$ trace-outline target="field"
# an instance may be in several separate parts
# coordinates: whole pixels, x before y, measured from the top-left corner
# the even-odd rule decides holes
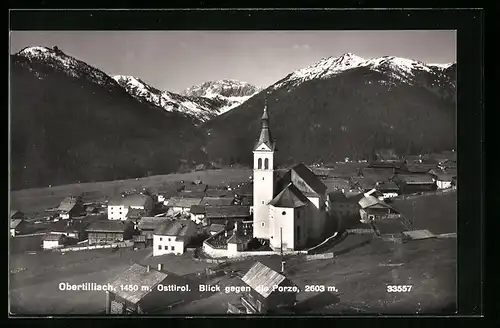
[[[247,181],[252,172],[250,169],[226,169],[222,170],[212,170],[178,174],[161,175],[136,179],[121,180],[56,186],[49,188],[27,189],[10,192],[11,200],[11,208],[16,209],[28,214],[44,212],[48,208],[58,206],[61,200],[65,197],[71,194],[90,193],[97,199],[104,197],[112,197],[126,190],[142,187],[155,189],[164,184],[172,183],[182,180],[186,181],[201,180],[205,183],[211,185],[222,185],[230,183],[237,183]]]

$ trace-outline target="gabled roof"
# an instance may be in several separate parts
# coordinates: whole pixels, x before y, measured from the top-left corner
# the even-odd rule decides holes
[[[232,204],[233,200],[232,198],[226,197],[204,197],[201,201],[200,205],[211,206],[227,206]]]
[[[398,192],[400,189],[398,185],[394,182],[390,181],[391,182],[383,182],[379,183],[376,187],[377,190],[384,192],[389,192],[393,191],[394,192]]]
[[[304,193],[311,192],[306,189],[311,189],[315,193],[321,195],[326,193],[327,188],[307,166],[301,163],[295,166],[290,170],[290,174],[285,174],[283,178],[282,177],[283,182],[293,182],[296,187]],[[300,181],[308,187],[301,186],[294,180],[302,180]]]
[[[10,218],[11,218],[16,215],[23,215],[24,217],[24,214],[18,210],[11,210],[10,213]]]
[[[243,275],[242,281],[247,285],[253,289],[262,296],[266,299],[273,291],[273,287],[281,284],[287,278],[283,275],[277,272],[266,266],[260,262],[256,262],[244,276]]]
[[[148,294],[155,289],[157,285],[167,278],[168,274],[166,273],[151,269],[147,272],[147,267],[137,264],[133,264],[130,268],[110,281],[110,283],[114,288],[114,294],[134,304],[138,303],[142,299]],[[150,288],[139,288],[136,290],[132,288],[126,289],[122,289],[121,286],[146,286]]]
[[[379,200],[376,198],[372,196],[366,196],[368,197],[364,197],[358,201],[358,203],[363,209],[374,205],[379,203]]]
[[[206,213],[205,211],[206,218],[246,218],[250,216],[250,207],[242,205],[231,205],[227,206],[222,206],[206,207]]]
[[[10,221],[10,229],[14,229],[18,227],[21,222],[25,221],[22,219],[13,219],[11,220]]]
[[[292,183],[289,183],[287,187],[280,192],[275,198],[267,204],[277,207],[296,208],[304,206],[308,203],[308,199],[303,195],[301,191],[296,188]]]
[[[166,202],[166,206],[172,207],[176,207],[189,208],[194,205],[199,205],[202,199],[203,198],[192,198],[176,197],[172,197]]]
[[[404,161],[394,160],[396,161],[374,161],[368,164],[368,167],[371,168],[393,168],[400,169],[404,167],[405,165]]]
[[[192,205],[190,209],[190,213],[193,214],[205,214],[206,210],[205,206],[201,205]]]
[[[209,228],[209,231],[212,232],[219,232],[225,229],[225,225],[221,224],[211,224]]]
[[[167,217],[143,217],[139,222],[137,226],[139,230],[155,230],[160,225],[164,222],[169,221],[173,220],[172,219]]]
[[[431,175],[427,174],[415,174],[411,175],[405,174],[399,174],[401,175],[397,175],[400,180],[407,184],[430,184],[434,183],[434,182]]]
[[[60,234],[49,234],[51,233],[44,235],[43,240],[44,241],[59,241],[63,239],[64,237],[64,235]]]
[[[177,237],[184,237],[193,233],[196,227],[193,221],[189,220],[174,220],[170,221],[166,221],[162,223],[155,229],[154,234],[157,235]]]
[[[90,232],[103,232],[118,233],[122,233],[124,232],[130,227],[129,223],[125,223],[124,221],[108,220],[103,220],[101,221],[96,221],[89,224],[85,230],[85,231]]]
[[[62,200],[57,210],[61,212],[70,212],[76,205],[78,201],[79,200],[75,197],[69,196]]]
[[[128,218],[138,218],[142,217],[145,213],[145,211],[141,209],[134,208],[130,208],[127,213],[126,216]]]

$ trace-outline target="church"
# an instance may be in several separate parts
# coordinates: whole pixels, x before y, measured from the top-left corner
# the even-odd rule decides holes
[[[253,237],[268,244],[273,250],[300,250],[320,241],[324,238],[328,207],[327,202],[327,188],[305,164],[296,165],[277,181],[277,176],[275,170],[274,156],[276,151],[276,143],[272,137],[269,122],[269,115],[266,103],[262,117],[262,126],[259,138],[254,148],[253,179]]]

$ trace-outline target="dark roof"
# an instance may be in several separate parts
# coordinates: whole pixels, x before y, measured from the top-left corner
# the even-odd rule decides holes
[[[103,221],[105,220],[101,221],[96,221],[89,224],[85,230],[85,231],[90,232],[105,232],[122,233],[126,231],[129,226],[129,223],[126,223],[122,221],[109,220]]]
[[[301,191],[296,188],[292,183],[289,183],[287,187],[280,192],[275,198],[267,204],[277,207],[295,208],[304,206],[308,203],[308,199],[303,195]]]
[[[10,218],[12,218],[14,216],[19,214],[20,215],[24,216],[25,215],[21,212],[17,210],[11,210],[10,213]]]
[[[155,229],[154,234],[157,235],[168,236],[183,237],[192,235],[196,231],[196,227],[193,221],[189,220],[171,220],[173,221],[168,221],[161,223],[157,229]]]
[[[307,166],[301,163],[293,167],[291,170],[297,174],[300,179],[310,187],[315,193],[319,194],[323,194],[326,192],[327,188],[314,174]]]
[[[227,206],[206,207],[206,217],[209,218],[246,218],[250,216],[250,210],[249,206],[239,205],[230,205]]]
[[[205,214],[206,208],[205,210],[205,206],[201,205],[192,205],[190,209],[190,212],[193,214]]]
[[[231,234],[233,234],[228,238],[227,243],[240,244],[247,242],[248,240],[252,238],[250,236],[246,236],[240,231],[238,231],[232,230]]]
[[[322,181],[327,187],[328,190],[338,190],[343,189],[348,190],[352,187],[348,179],[344,178],[327,178]]]
[[[215,224],[215,223],[210,225],[209,230],[211,232],[219,232],[225,229],[225,226],[222,224]]]
[[[256,262],[244,276],[243,275],[242,281],[266,299],[273,291],[273,287],[281,284],[287,278],[283,275],[273,270],[260,262]]]
[[[337,202],[345,202],[346,200],[346,196],[340,191],[333,191],[328,194],[330,201]]]
[[[405,165],[404,161],[375,161],[368,164],[369,169],[370,168],[393,168],[400,169],[404,167]]]
[[[205,191],[205,195],[208,197],[233,197],[235,193],[239,193],[236,191],[221,190],[215,189],[208,189]]]
[[[138,225],[138,229],[141,230],[155,230],[161,224],[166,221],[172,220],[171,218],[163,217],[144,217],[139,221]]]
[[[395,183],[391,181],[392,182],[383,182],[379,183],[376,187],[376,189],[382,192],[390,192],[392,191],[397,192],[400,190],[399,186]]]
[[[262,117],[262,125],[261,130],[258,141],[256,143],[254,147],[254,150],[258,150],[257,149],[260,145],[265,144],[269,149],[274,150],[275,148],[275,143],[273,139],[272,138],[271,132],[269,126],[269,115],[267,109],[267,104],[264,108],[264,111]]]
[[[192,192],[186,192],[182,191],[178,193],[177,192],[176,196],[182,198],[198,198],[201,200],[206,195],[205,192],[194,191]]]
[[[130,208],[127,213],[126,216],[128,218],[137,218],[142,217],[145,213],[145,211],[141,209],[131,208]]]
[[[206,191],[208,186],[205,184],[187,184],[183,190],[183,192],[204,192]]]
[[[69,212],[75,207],[79,200],[79,198],[70,196],[68,196],[62,200],[57,210],[63,212]]]
[[[211,206],[218,206],[231,205],[233,201],[233,199],[226,197],[228,198],[220,197],[204,197],[201,201],[200,205]]]
[[[114,288],[114,294],[134,304],[138,303],[142,299],[148,294],[155,289],[157,285],[167,278],[167,273],[151,269],[147,272],[147,267],[137,264],[133,264],[130,268],[110,281],[110,283]],[[121,288],[121,286],[146,286],[150,288],[139,288],[136,290],[132,288],[126,289]]]
[[[44,235],[43,240],[44,241],[58,241],[64,238],[64,235],[60,234],[49,234],[51,233]]]
[[[440,181],[452,181],[452,178],[457,175],[456,174],[456,173],[454,174],[447,171],[445,171],[438,169],[434,169],[429,171],[429,173],[433,175]]]
[[[433,184],[434,182],[431,175],[427,174],[412,174],[414,175],[408,174],[400,174],[398,175],[397,175],[400,180],[407,184]]]
[[[376,182],[379,181],[387,181],[391,179],[391,178],[394,174],[391,170],[376,168],[363,168],[361,171],[363,177],[372,180]]]

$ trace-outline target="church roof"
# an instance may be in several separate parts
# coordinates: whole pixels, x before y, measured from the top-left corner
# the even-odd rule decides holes
[[[308,201],[307,197],[304,196],[300,190],[295,187],[292,183],[290,183],[268,204],[277,207],[296,208],[301,207],[306,205]]]
[[[301,163],[295,166],[284,175],[278,182],[278,188],[283,188],[289,183],[296,180],[292,176],[292,170],[295,176],[299,178],[303,183],[307,185],[306,189],[312,190],[317,194],[325,194],[327,190],[326,185],[318,179],[316,175],[305,165]],[[305,190],[298,185],[296,186],[304,193],[308,191]]]
[[[258,150],[256,149],[263,144],[265,144],[270,150],[274,150],[275,146],[275,142],[272,138],[271,133],[269,126],[269,117],[267,109],[267,103],[264,108],[264,111],[261,119],[262,121],[262,125],[260,135],[258,140],[254,147],[254,150]]]

